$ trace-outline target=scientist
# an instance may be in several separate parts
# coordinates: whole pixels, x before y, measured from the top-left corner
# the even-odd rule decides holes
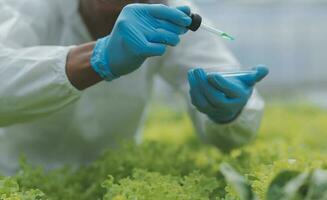
[[[191,24],[190,9],[197,10],[189,1],[168,1],[74,0],[0,0],[0,127],[0,170],[9,173],[18,168],[17,162],[21,154],[25,154],[30,162],[51,168],[65,164],[77,165],[89,162],[109,147],[113,147],[123,139],[134,139],[141,142],[142,136],[142,128],[155,77],[160,76],[173,88],[185,96],[190,116],[201,139],[225,151],[244,145],[254,138],[260,123],[264,104],[253,88],[254,83],[260,81],[266,74],[264,69],[258,68],[256,73],[242,80],[207,74],[203,68],[217,71],[238,68],[240,64],[224,46],[220,38],[200,31],[187,33],[187,27]],[[146,4],[129,4],[137,2]]]

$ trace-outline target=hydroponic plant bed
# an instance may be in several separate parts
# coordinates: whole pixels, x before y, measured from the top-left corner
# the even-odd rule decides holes
[[[327,173],[322,170],[327,169],[327,113],[317,108],[304,105],[270,105],[267,109],[259,137],[252,143],[241,149],[235,150],[228,154],[223,154],[214,147],[203,144],[198,141],[188,117],[183,113],[177,113],[167,108],[156,108],[150,117],[145,130],[145,142],[141,145],[125,144],[120,148],[106,153],[89,166],[82,167],[76,170],[65,168],[45,173],[42,169],[22,162],[22,169],[13,177],[0,177],[0,200],[31,200],[40,199],[63,200],[94,200],[98,199],[111,200],[171,200],[252,199],[285,200],[295,199],[327,200]]]

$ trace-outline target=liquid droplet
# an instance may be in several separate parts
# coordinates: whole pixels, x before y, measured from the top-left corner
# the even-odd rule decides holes
[[[232,41],[236,40],[235,39],[235,38],[226,33],[222,33],[221,36],[222,38]]]

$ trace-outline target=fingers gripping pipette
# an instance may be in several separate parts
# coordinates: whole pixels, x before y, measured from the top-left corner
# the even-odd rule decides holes
[[[231,41],[235,40],[235,38],[229,34],[216,28],[215,28],[204,23],[201,16],[197,14],[193,13],[189,16],[192,18],[192,23],[188,28],[193,31],[197,31],[200,28],[204,30],[219,36],[223,38]]]

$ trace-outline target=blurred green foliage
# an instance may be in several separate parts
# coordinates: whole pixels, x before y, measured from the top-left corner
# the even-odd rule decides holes
[[[227,200],[246,199],[255,199],[254,193],[261,199],[266,199],[267,191],[273,187],[269,194],[279,194],[282,187],[287,184],[282,172],[289,171],[294,175],[293,171],[306,173],[314,169],[327,169],[327,112],[308,105],[284,105],[274,104],[268,106],[259,137],[252,143],[241,149],[235,150],[228,154],[224,154],[214,147],[203,144],[198,140],[190,121],[185,113],[175,112],[172,108],[156,107],[151,114],[145,128],[145,142],[139,145],[131,144],[124,144],[118,149],[108,151],[92,164],[75,169],[65,168],[47,172],[40,168],[27,164],[23,160],[21,169],[15,176],[2,178],[0,182],[0,199],[13,200],[29,200],[40,199],[63,200],[88,200],[92,199],[117,200],[162,200],[206,200],[223,199]],[[226,162],[230,165],[220,165]],[[275,177],[279,178],[273,182]],[[289,176],[286,172],[285,177]]]

